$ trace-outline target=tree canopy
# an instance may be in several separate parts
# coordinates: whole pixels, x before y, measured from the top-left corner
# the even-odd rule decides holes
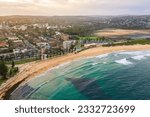
[[[5,63],[5,62],[1,60],[0,63],[0,74],[4,80],[5,78],[6,80],[7,76],[8,68]]]

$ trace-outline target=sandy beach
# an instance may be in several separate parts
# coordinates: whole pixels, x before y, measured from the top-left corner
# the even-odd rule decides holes
[[[6,99],[6,98],[11,92],[11,91],[21,84],[24,83],[29,80],[34,78],[34,77],[39,75],[43,73],[49,69],[58,65],[78,59],[94,56],[102,54],[110,53],[116,51],[124,50],[128,51],[145,50],[150,50],[150,45],[134,45],[132,46],[125,46],[107,47],[98,47],[86,50],[76,54],[70,54],[55,58],[42,61],[33,62],[21,65],[19,65],[20,71],[17,75],[10,79],[5,82],[7,83],[2,84],[0,88],[0,99]]]
[[[100,36],[110,37],[115,36],[121,36],[136,35],[149,35],[150,34],[150,30],[134,30],[120,29],[103,29],[105,30],[100,30],[95,33],[95,35]]]

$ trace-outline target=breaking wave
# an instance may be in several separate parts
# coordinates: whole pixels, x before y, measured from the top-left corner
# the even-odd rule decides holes
[[[129,65],[133,64],[133,63],[129,61],[125,58],[123,59],[114,61],[117,63],[125,65]]]

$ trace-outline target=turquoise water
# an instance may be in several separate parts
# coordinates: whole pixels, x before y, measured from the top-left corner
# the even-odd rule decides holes
[[[34,100],[32,99],[41,100],[149,100],[150,98],[150,51],[132,51],[128,52],[124,51],[121,51],[108,54],[78,60],[68,63],[66,63],[56,67],[37,77],[23,85],[18,87],[11,95],[10,99],[19,99]]]

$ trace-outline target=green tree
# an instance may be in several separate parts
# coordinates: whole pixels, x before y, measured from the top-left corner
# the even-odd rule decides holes
[[[6,80],[7,76],[8,68],[5,63],[4,61],[0,61],[0,74],[4,80],[5,78]]]
[[[12,68],[16,67],[15,66],[15,62],[13,60],[12,62]]]

